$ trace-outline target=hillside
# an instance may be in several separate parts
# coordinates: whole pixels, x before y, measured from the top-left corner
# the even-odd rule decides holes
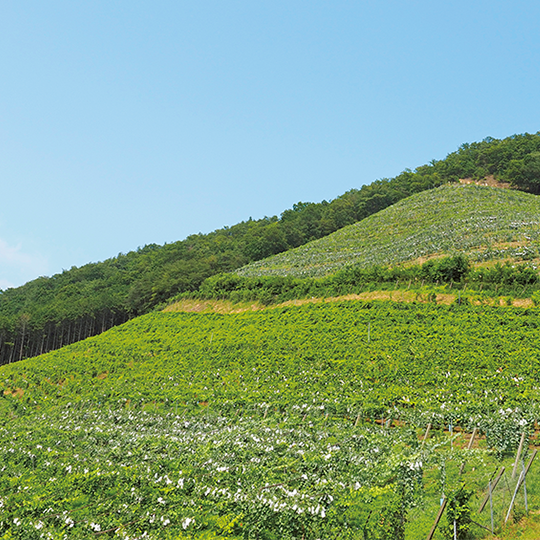
[[[97,534],[125,538],[270,538],[315,540],[321,538],[425,539],[437,514],[441,491],[453,502],[463,480],[473,495],[464,494],[462,512],[487,527],[490,513],[477,514],[478,501],[493,471],[506,464],[508,486],[516,485],[510,474],[514,452],[524,429],[536,443],[535,421],[540,411],[538,310],[496,307],[345,301],[227,315],[171,313],[151,313],[97,336],[46,355],[0,367],[0,534],[10,538],[50,537],[88,538]],[[540,508],[539,471],[534,466],[528,478],[529,508]],[[510,495],[502,483],[494,494],[496,524],[502,523]],[[515,517],[525,513],[520,493]],[[483,529],[475,526],[472,537],[483,538]],[[442,539],[446,517],[434,538]],[[472,439],[473,451],[464,449]]]
[[[509,183],[515,188],[535,193],[539,191],[539,169],[540,133],[532,134],[525,133],[501,139],[487,138],[483,141],[464,144],[441,160],[433,160],[412,170],[406,169],[394,178],[384,178],[345,193],[333,200],[316,203],[299,202],[277,216],[246,221],[205,234],[194,234],[184,240],[161,246],[152,244],[105,261],[72,268],[51,277],[41,277],[21,287],[0,292],[0,365],[49,351],[99,333],[128,319],[151,311],[176,295],[196,291],[207,277],[235,270],[245,265],[305,244],[359,221],[413,194],[465,178],[476,182],[488,177]]]
[[[534,195],[516,191],[472,185],[448,185],[414,195],[355,224],[346,227],[328,236],[287,252],[253,263],[238,270],[240,276],[323,276],[334,273],[347,266],[353,265],[364,268],[377,265],[384,266],[416,262],[435,256],[463,254],[476,262],[499,259],[526,260],[536,259],[539,255],[540,219],[540,199]]]
[[[33,409],[52,399],[60,403],[94,400],[112,407],[129,401],[144,403],[155,402],[193,406],[202,401],[233,411],[239,406],[260,406],[285,407],[310,402],[334,413],[351,413],[362,410],[378,415],[390,408],[401,414],[408,410],[410,402],[418,403],[422,410],[441,414],[441,403],[446,402],[450,415],[489,414],[503,405],[527,406],[539,399],[540,369],[540,344],[536,338],[538,310],[485,306],[470,306],[344,301],[283,307],[235,314],[155,313],[140,317],[97,336],[40,357],[3,367],[0,389],[4,397],[21,392],[21,403]],[[460,402],[464,386],[475,389],[475,371],[481,376],[484,393],[469,404]],[[459,377],[465,370],[470,376],[467,386]],[[518,386],[511,379],[516,373],[524,378]],[[448,379],[448,368],[456,373]],[[501,375],[496,371],[502,367],[506,371]],[[495,388],[504,392],[499,398]],[[412,376],[417,385],[409,384]]]
[[[495,533],[508,540],[522,527],[539,528],[540,467],[531,461],[540,442],[539,277],[536,269],[540,210],[536,196],[518,191],[455,185],[439,185],[465,177],[475,181],[488,175],[517,184],[511,174],[533,170],[538,134],[466,145],[446,159],[371,185],[324,205],[299,204],[278,218],[243,224],[167,246],[152,246],[0,294],[0,353],[14,361],[53,347],[60,350],[0,367],[0,538],[70,538],[282,540],[414,540],[426,538],[445,499],[447,506],[433,538],[489,538],[490,512],[478,510],[489,483],[506,466],[492,496]],[[238,267],[245,246],[268,245],[276,252],[292,244],[275,242],[286,232],[309,231],[312,226],[319,232],[297,238],[298,243],[313,242],[235,274],[214,275]],[[179,292],[191,291],[193,310],[207,309],[209,313],[153,312],[117,325]],[[215,301],[197,303],[207,290],[209,298],[230,298],[226,314],[211,312],[220,308]],[[526,483],[527,503],[519,474],[512,474],[514,461],[523,469],[532,464]],[[308,299],[302,303],[267,307],[278,297]],[[317,301],[319,294],[356,294],[349,299]],[[472,269],[463,253],[476,263],[512,262]],[[254,305],[250,295],[262,288],[265,295]],[[514,295],[532,294],[516,308]],[[524,443],[522,459],[515,459],[521,439]],[[259,249],[250,261],[269,253]],[[503,528],[506,515],[514,524]]]

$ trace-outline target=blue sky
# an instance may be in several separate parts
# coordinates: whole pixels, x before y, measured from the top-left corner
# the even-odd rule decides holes
[[[3,0],[0,4],[0,288],[19,285],[34,278],[124,253],[146,244],[170,242],[247,219],[275,215],[299,201],[330,200],[348,190],[446,156],[463,143],[540,130],[540,3],[533,1],[457,1],[452,2],[371,0],[357,1],[227,1],[47,0]]]

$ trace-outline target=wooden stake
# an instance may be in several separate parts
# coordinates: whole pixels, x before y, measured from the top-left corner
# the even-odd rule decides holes
[[[475,427],[471,436],[467,447],[467,451],[469,451],[472,447],[477,431],[477,427]],[[465,461],[463,461],[460,467],[459,474],[461,475],[463,472],[465,465]]]
[[[494,519],[493,510],[492,489],[491,482],[490,480],[488,487],[489,491],[488,496],[489,494],[490,508],[490,513],[491,531],[492,536],[494,533]]]
[[[467,450],[470,450],[472,447],[477,431],[477,427],[475,427],[472,434],[467,447]]]
[[[516,473],[519,460],[523,447],[525,440],[526,432],[524,431],[523,430],[522,434],[517,452],[513,468],[512,475],[512,479],[515,478]]]
[[[525,477],[523,481],[524,495],[524,499],[526,512],[528,513],[528,499],[527,494],[526,479]],[[521,461],[522,467],[523,472],[525,468],[524,460]]]
[[[521,473],[515,488],[513,496],[505,519],[505,523],[507,523],[517,495],[518,491],[522,484],[525,480],[527,474],[537,453],[537,449],[535,449],[528,463],[526,468]]]
[[[426,441],[429,434],[430,429],[431,427],[431,423],[428,423],[425,434],[424,435],[422,442],[422,447]]]
[[[361,415],[362,414],[358,413],[354,426],[355,427],[357,427],[360,420]]]
[[[429,534],[428,535],[426,540],[432,540],[434,534],[436,529],[445,509],[447,503],[447,499],[445,498],[444,498],[440,507],[433,526]]]
[[[505,466],[502,466],[499,472],[496,477],[492,482],[490,479],[490,485],[488,485],[488,492],[484,498],[480,506],[478,513],[480,513],[484,510],[485,506],[489,500],[490,498],[490,493],[493,493],[493,491],[497,485],[505,470]]]

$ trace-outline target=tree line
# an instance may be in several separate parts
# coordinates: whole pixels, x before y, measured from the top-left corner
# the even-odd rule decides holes
[[[197,291],[204,281],[212,276],[233,271],[247,264],[299,246],[332,233],[341,228],[361,220],[413,194],[464,178],[481,179],[489,175],[512,184],[515,188],[540,194],[540,132],[533,134],[514,135],[504,139],[488,138],[480,142],[465,144],[442,160],[434,160],[413,170],[407,169],[395,177],[379,179],[358,189],[352,189],[333,200],[318,203],[300,202],[276,216],[252,219],[205,234],[194,234],[180,241],[163,245],[151,244],[104,261],[71,268],[51,277],[41,277],[17,288],[0,291],[0,365],[36,355],[96,334],[128,319],[152,311],[177,294]]]

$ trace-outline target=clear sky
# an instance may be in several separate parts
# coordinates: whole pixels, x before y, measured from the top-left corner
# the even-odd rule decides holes
[[[348,190],[446,156],[465,142],[540,130],[540,2],[536,0],[455,0],[451,2],[379,0],[195,0],[1,0],[0,7],[0,288],[19,285],[36,277],[112,257],[150,243],[170,242],[249,219],[277,215],[297,202],[330,200]]]

